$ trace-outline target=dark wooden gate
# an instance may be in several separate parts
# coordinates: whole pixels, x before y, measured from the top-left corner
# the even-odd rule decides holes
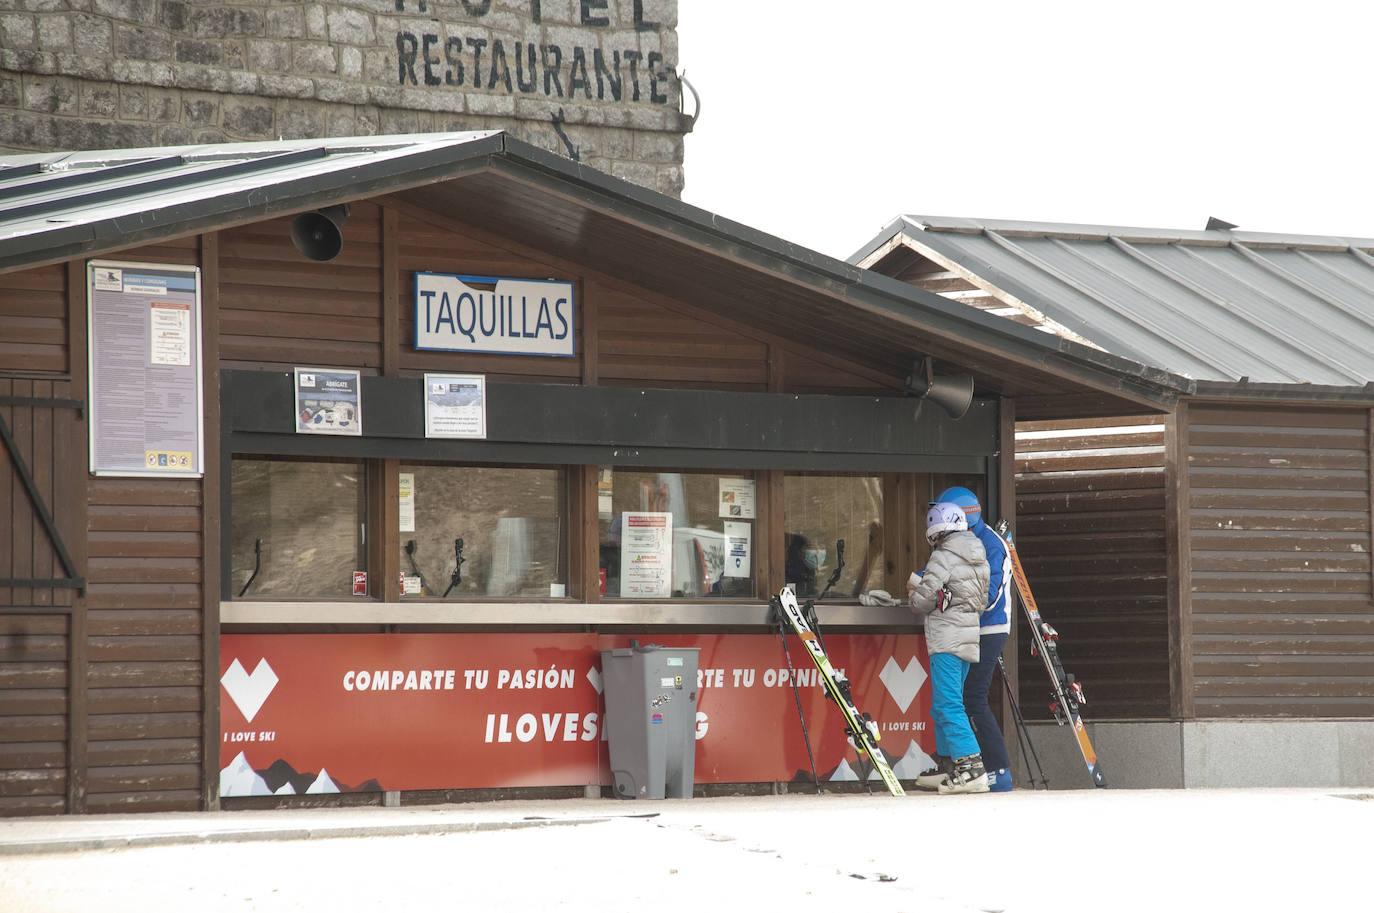
[[[77,568],[84,557],[84,473],[76,479],[71,467],[80,467],[84,403],[74,397],[70,381],[0,378],[0,816],[85,810],[85,713],[71,711],[85,704],[85,618],[79,597],[86,585]]]

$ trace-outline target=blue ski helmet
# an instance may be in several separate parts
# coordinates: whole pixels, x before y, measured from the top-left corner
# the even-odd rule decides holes
[[[982,523],[981,506],[976,495],[969,488],[959,487],[950,487],[941,492],[934,501],[929,503],[933,505],[942,502],[951,502],[958,505],[963,511],[967,519],[969,528],[973,528]]]

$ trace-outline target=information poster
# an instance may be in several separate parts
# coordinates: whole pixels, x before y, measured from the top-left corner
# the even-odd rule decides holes
[[[671,512],[626,512],[622,515],[621,558],[621,598],[667,598],[671,596],[673,531]]]
[[[329,370],[297,367],[294,372],[296,396],[296,433],[362,436],[362,407],[360,393],[360,372],[356,370]]]
[[[486,439],[485,375],[459,374],[426,374],[424,379],[426,395],[425,408],[427,438],[463,438]]]
[[[752,526],[747,522],[726,520],[723,525],[726,542],[726,551],[723,573],[725,577],[746,578],[750,576],[750,562]]]
[[[126,476],[195,477],[202,475],[203,438],[200,273],[197,267],[105,261],[88,262],[88,341],[91,471],[97,475]]]
[[[749,479],[731,478],[719,478],[719,517],[737,520],[755,518],[755,482]]]
[[[415,532],[415,473],[399,472],[399,532]]]

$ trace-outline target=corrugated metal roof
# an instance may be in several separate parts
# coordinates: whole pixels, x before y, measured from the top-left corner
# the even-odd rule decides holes
[[[500,132],[476,132],[222,144],[118,150],[27,154],[0,157],[0,268],[29,264],[40,253],[50,260],[124,243],[270,216],[322,204],[350,189],[364,193],[386,184],[402,187],[421,179],[428,168],[502,148]]]
[[[870,261],[895,239],[940,263],[956,264],[1000,297],[1018,302],[1108,352],[1202,381],[1361,386],[1374,379],[1374,240],[1256,233],[1233,230],[1183,231],[907,215],[894,222],[849,262]]]
[[[499,131],[225,144],[132,150],[21,155],[0,158],[0,272],[82,258],[357,200],[376,199],[462,230],[490,232],[569,263],[583,263],[642,289],[733,320],[744,320],[774,335],[865,366],[898,388],[923,356],[934,357],[936,374],[972,373],[979,393],[1016,398],[1018,414],[1111,414],[1125,402],[1166,407],[1194,385],[1186,378],[981,313],[888,277],[860,269],[512,139]]]

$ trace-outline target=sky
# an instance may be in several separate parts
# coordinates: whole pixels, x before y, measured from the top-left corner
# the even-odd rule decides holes
[[[1374,238],[1374,73],[1367,41],[1374,32],[1374,2],[1313,0],[1301,3],[1157,0],[1147,3],[884,0],[678,0],[679,71],[700,95],[699,117],[685,141],[685,202],[843,260],[866,244],[898,215],[911,214],[1198,230],[1213,216],[1253,231]]]

